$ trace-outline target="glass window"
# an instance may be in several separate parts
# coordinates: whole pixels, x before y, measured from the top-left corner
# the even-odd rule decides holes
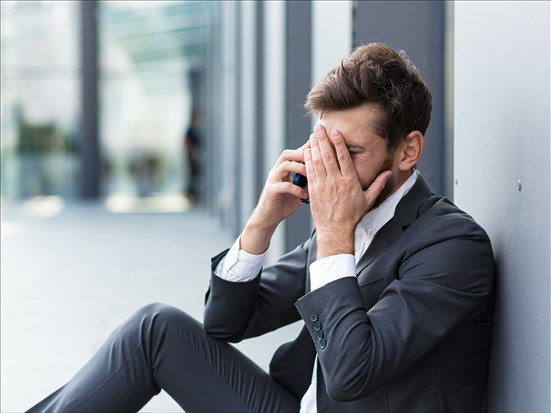
[[[190,167],[185,152],[184,137],[190,123],[192,108],[199,104],[201,87],[193,79],[204,70],[206,52],[210,39],[215,1],[103,1],[98,3],[99,85],[99,135],[101,152],[102,192],[107,196],[153,197],[160,195],[182,194],[189,185]],[[81,72],[80,67],[80,2],[32,1],[7,2],[1,1],[1,81],[2,99],[1,128],[1,194],[3,199],[23,199],[39,195],[57,195],[71,198],[79,194],[79,136]]]
[[[100,5],[100,21],[101,137],[102,152],[107,164],[107,175],[103,187],[108,199],[142,198],[180,196],[186,191],[190,178],[190,170],[185,151],[184,137],[190,122],[192,109],[195,104],[190,74],[204,57],[204,50],[209,39],[212,18],[210,2],[167,1],[157,2],[124,2],[102,1]]]
[[[21,1],[17,2],[1,2],[1,102],[2,106],[1,121],[1,181],[2,199],[14,200],[46,195],[74,196],[77,191],[75,183],[77,173],[76,150],[79,110],[80,76],[78,64],[78,2]]]

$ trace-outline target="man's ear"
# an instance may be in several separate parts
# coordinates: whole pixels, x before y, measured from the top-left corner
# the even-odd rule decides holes
[[[405,138],[401,143],[399,149],[400,156],[398,165],[399,169],[405,171],[410,170],[415,166],[421,155],[424,147],[424,138],[423,134],[419,131],[411,131]]]

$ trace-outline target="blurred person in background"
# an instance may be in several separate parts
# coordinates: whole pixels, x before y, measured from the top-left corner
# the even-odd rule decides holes
[[[189,177],[185,194],[193,204],[199,202],[200,179],[201,168],[200,167],[200,152],[199,150],[201,142],[200,133],[200,115],[198,109],[194,108],[191,114],[189,127],[186,131],[184,138],[184,149],[188,164]]]
[[[332,70],[310,91],[305,107],[320,118],[304,147],[284,151],[269,174],[258,204],[233,246],[212,259],[211,286],[207,294],[203,325],[178,309],[160,304],[146,305],[119,327],[81,371],[60,389],[35,406],[31,411],[79,411],[98,412],[137,411],[163,388],[187,412],[423,412],[446,411],[470,412],[483,411],[492,315],[494,263],[490,241],[484,230],[468,215],[445,198],[435,195],[415,167],[421,155],[432,108],[431,93],[406,55],[379,43],[361,46]],[[308,200],[316,229],[309,239],[271,265],[263,268],[264,257],[276,227]],[[268,374],[228,343],[267,333],[299,320],[305,324],[295,341],[282,345],[274,354]],[[297,173],[307,178],[307,186],[298,186]]]

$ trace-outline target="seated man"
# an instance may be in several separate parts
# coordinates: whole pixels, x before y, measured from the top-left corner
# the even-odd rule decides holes
[[[234,246],[213,259],[211,284],[207,295],[203,326],[178,309],[157,304],[144,307],[116,330],[85,367],[63,387],[30,410],[101,412],[136,411],[163,388],[188,412],[391,412],[482,411],[484,404],[491,322],[494,269],[493,253],[486,233],[472,218],[443,197],[434,195],[415,166],[421,155],[431,112],[431,93],[408,58],[381,43],[361,46],[332,70],[310,91],[305,107],[320,118],[306,144],[297,150],[285,150],[270,172],[259,202]],[[263,258],[276,227],[308,199],[315,228],[312,236],[272,266],[263,269]],[[226,342],[235,342],[272,331],[301,319],[305,325],[295,341],[282,345],[273,356],[268,374]],[[305,189],[292,183],[296,173],[308,178]]]

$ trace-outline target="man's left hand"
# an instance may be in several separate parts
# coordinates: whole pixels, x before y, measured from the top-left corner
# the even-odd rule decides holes
[[[333,130],[330,138],[322,126],[318,124],[310,137],[309,146],[305,151],[305,160],[311,211],[317,234],[318,251],[317,259],[336,254],[354,254],[354,236],[356,227],[361,219],[370,209],[383,189],[391,175],[391,171],[385,171],[379,175],[367,189],[363,192],[349,152],[342,136],[337,130]]]

